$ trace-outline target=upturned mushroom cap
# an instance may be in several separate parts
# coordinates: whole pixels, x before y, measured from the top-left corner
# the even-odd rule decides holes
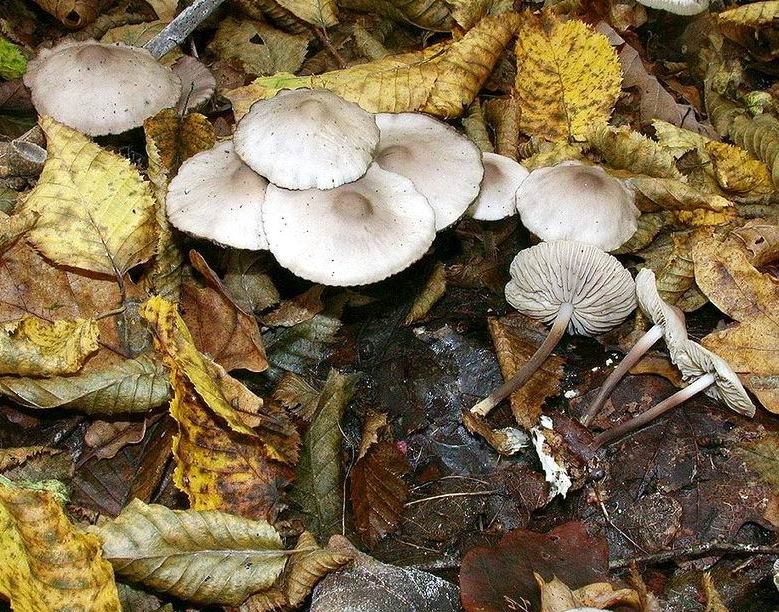
[[[707,374],[713,374],[716,382],[704,391],[709,396],[722,401],[731,409],[741,414],[752,417],[755,412],[755,407],[736,374],[725,360],[696,342],[686,339],[679,343],[674,349],[669,351],[673,362],[680,370],[684,379],[694,379]]]
[[[529,176],[529,171],[517,162],[505,156],[485,151],[482,155],[484,170],[484,176],[479,194],[468,210],[469,215],[475,219],[488,221],[499,220],[515,214],[516,210],[516,204],[515,195],[520,185]]]
[[[148,50],[119,43],[108,44],[90,40],[82,42],[65,41],[50,49],[42,50],[36,59],[30,62],[24,78],[25,85],[30,89],[34,105],[39,114],[50,116],[62,123],[90,136],[117,134],[142,125],[144,120],[165,108],[175,106],[181,94],[180,79],[167,67],[157,62]]]
[[[379,131],[374,117],[355,104],[347,101],[326,90],[297,89],[279,92],[273,99],[257,101],[240,121],[234,135],[236,151],[244,162],[275,185],[288,189],[331,189],[362,177],[371,163],[379,138]]]
[[[638,304],[644,314],[650,318],[654,324],[663,326],[663,333],[666,343],[670,346],[687,339],[685,316],[681,310],[669,304],[662,299],[657,290],[655,274],[650,268],[643,268],[638,274],[635,279]]]
[[[169,186],[166,202],[167,215],[173,226],[186,233],[237,248],[259,250],[268,248],[262,224],[262,208],[268,182],[245,165],[234,151],[232,141],[217,143],[212,149],[197,154],[185,161]]]
[[[484,172],[480,150],[473,142],[450,126],[427,115],[419,113],[382,113],[375,116],[382,135],[375,155],[376,163],[384,169],[401,175],[411,180],[419,193],[426,197],[436,214],[436,231],[444,229],[459,219],[478,195]]]
[[[518,211],[526,228],[543,240],[574,240],[593,245],[606,251],[617,249],[635,234],[640,213],[634,203],[634,193],[619,180],[609,175],[601,167],[585,165],[579,162],[564,162],[555,166],[533,170],[520,186],[516,194]]]
[[[181,56],[172,66],[172,70],[179,78],[181,82],[180,96],[175,109],[181,113],[186,110],[198,108],[209,100],[213,95],[216,89],[216,81],[214,76],[204,64],[191,56]]]
[[[678,15],[689,16],[699,14],[708,8],[709,4],[708,0],[638,0],[640,4],[652,8],[669,12]]]
[[[435,238],[435,218],[433,210],[408,179],[384,170],[373,163],[361,179],[338,188],[325,191],[314,190],[292,191],[269,185],[263,209],[263,222],[270,249],[281,265],[305,279],[329,285],[361,285],[379,281],[406,268],[425,254]]]
[[[555,319],[562,305],[568,303],[574,307],[568,327],[568,333],[592,336],[605,332],[624,321],[636,307],[635,284],[629,272],[612,256],[591,245],[569,241],[544,242],[519,252],[510,265],[511,281],[506,285],[505,296],[510,305],[520,312],[532,318],[548,323]]]

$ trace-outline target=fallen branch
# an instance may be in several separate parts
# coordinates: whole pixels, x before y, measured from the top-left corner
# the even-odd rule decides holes
[[[223,0],[197,0],[186,8],[162,30],[143,46],[150,51],[155,58],[159,59],[187,38],[195,29],[201,23],[219,6],[225,1]]]
[[[680,559],[690,559],[716,555],[774,555],[779,556],[779,545],[762,545],[731,543],[715,541],[699,545],[663,551],[656,553],[630,558],[617,559],[609,562],[609,569],[625,568],[632,564],[657,565]]]

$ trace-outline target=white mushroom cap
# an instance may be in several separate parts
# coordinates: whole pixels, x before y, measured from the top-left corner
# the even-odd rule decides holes
[[[379,138],[379,131],[374,117],[355,104],[347,101],[326,90],[297,89],[282,91],[273,98],[256,102],[240,121],[234,135],[236,151],[246,164],[277,186],[289,189],[331,189],[362,177],[371,163]]]
[[[489,221],[504,219],[516,213],[515,193],[530,172],[522,165],[508,157],[490,152],[483,152],[484,177],[479,194],[468,210],[469,215],[475,219]]]
[[[585,165],[571,160],[554,166],[533,170],[516,193],[518,211],[525,227],[543,240],[573,240],[593,245],[606,251],[617,249],[635,234],[640,213],[634,203],[634,192],[617,179],[609,175],[601,167]]]
[[[709,4],[708,0],[638,0],[640,4],[652,8],[666,11],[678,15],[689,16],[699,14],[708,8]]]
[[[685,317],[682,311],[674,306],[669,304],[662,299],[657,290],[655,274],[650,268],[643,268],[638,274],[635,279],[638,304],[645,315],[649,317],[655,324],[663,327],[663,332],[666,343],[670,347],[687,338]]]
[[[335,189],[324,191],[315,190],[291,191],[269,185],[263,209],[263,222],[270,249],[281,265],[305,279],[329,285],[360,285],[379,281],[406,268],[425,254],[435,238],[435,217],[432,209],[409,180],[372,164],[361,179]]]
[[[144,120],[165,108],[175,106],[181,91],[179,78],[167,67],[157,62],[148,50],[119,43],[106,44],[90,40],[81,42],[65,41],[50,49],[41,51],[37,58],[29,63],[23,82],[31,91],[33,103],[39,114],[50,116],[62,123],[90,136],[117,134],[142,125]]]
[[[630,274],[616,258],[591,245],[569,241],[543,242],[519,252],[510,265],[511,281],[506,285],[505,296],[510,305],[523,314],[547,323],[555,319],[562,305],[568,303],[574,307],[568,327],[568,333],[592,336],[605,332],[624,321],[636,307],[635,284]]]
[[[706,374],[713,374],[715,378],[715,383],[706,389],[705,393],[713,398],[721,400],[731,409],[741,414],[752,417],[755,412],[755,407],[746,392],[737,375],[724,359],[700,345],[690,340],[684,340],[678,344],[675,350],[670,350],[672,361],[680,370],[685,380],[698,378]]]
[[[175,109],[181,113],[187,109],[194,109],[200,107],[212,97],[216,89],[216,81],[214,76],[204,64],[191,56],[181,56],[172,66],[172,70],[179,78],[181,82],[180,96]]]
[[[245,165],[235,153],[231,141],[217,143],[212,149],[197,154],[185,161],[169,186],[166,202],[167,215],[172,225],[189,234],[241,249],[260,250],[268,248],[262,224],[262,208],[268,182]]]
[[[384,169],[401,175],[411,180],[419,193],[426,197],[436,214],[436,230],[439,231],[449,226],[459,219],[478,195],[484,171],[482,164],[481,152],[473,142],[450,126],[427,115],[419,113],[382,113],[375,116],[381,132],[381,137],[376,154],[376,162]]]

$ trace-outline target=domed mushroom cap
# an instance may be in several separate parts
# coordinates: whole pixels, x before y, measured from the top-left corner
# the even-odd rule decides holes
[[[180,96],[175,109],[181,113],[186,110],[198,108],[212,97],[216,89],[216,81],[214,76],[204,64],[191,56],[181,56],[172,66],[172,70],[179,78],[181,82]]]
[[[234,135],[236,151],[244,162],[275,185],[289,189],[331,189],[355,180],[364,175],[373,158],[373,154],[379,139],[379,131],[374,117],[355,104],[347,101],[326,90],[297,89],[282,91],[273,98],[256,102],[240,121]]]
[[[637,229],[637,220],[640,214],[634,203],[634,193],[619,180],[609,175],[601,167],[585,165],[579,162],[564,162],[552,167],[542,168],[532,171],[516,193],[517,209],[526,228],[543,240],[573,240],[590,244],[606,251],[615,250],[630,239]]]
[[[752,417],[755,412],[755,407],[745,390],[738,377],[726,361],[714,353],[695,342],[688,339],[679,343],[674,350],[669,350],[673,362],[680,370],[685,380],[711,374],[715,376],[715,383],[706,389],[705,393],[711,397],[721,400],[731,409],[741,414]]]
[[[375,157],[376,163],[384,169],[401,175],[411,180],[419,193],[426,197],[436,214],[436,231],[444,229],[459,219],[478,195],[484,172],[480,150],[473,142],[450,126],[427,115],[419,113],[382,113],[375,116],[381,135]]]
[[[216,144],[212,149],[197,154],[185,161],[169,186],[166,202],[167,215],[173,226],[186,233],[237,248],[259,250],[268,248],[262,224],[262,208],[268,182],[245,165],[235,153],[232,142],[228,141]]]
[[[574,307],[568,327],[568,333],[592,336],[605,332],[624,321],[636,307],[635,284],[629,272],[612,256],[591,245],[569,241],[542,242],[517,254],[510,267],[511,281],[506,285],[505,296],[510,305],[527,316],[549,323],[555,318],[562,305],[568,303]]]
[[[329,285],[361,285],[379,281],[406,268],[425,254],[435,238],[435,218],[433,210],[408,179],[384,170],[373,163],[361,179],[335,189],[324,191],[315,190],[291,191],[269,185],[263,209],[263,222],[270,249],[282,266],[305,279]]]
[[[475,219],[488,221],[499,220],[513,215],[516,211],[516,204],[515,195],[520,185],[529,176],[529,171],[517,162],[505,156],[484,151],[483,155],[484,176],[479,194],[468,210],[469,215]]]
[[[640,4],[652,8],[669,12],[678,15],[689,16],[699,14],[708,8],[709,4],[708,0],[638,0]]]
[[[638,304],[641,309],[655,324],[663,327],[663,332],[666,342],[669,346],[687,339],[685,316],[681,310],[665,302],[659,294],[657,288],[655,274],[650,268],[643,268],[638,274],[635,279]]]
[[[37,58],[29,63],[23,82],[30,89],[34,105],[39,114],[50,116],[58,121],[90,136],[117,134],[142,125],[144,120],[165,108],[175,106],[180,96],[180,79],[167,67],[157,62],[148,50],[119,43],[109,44],[89,40],[83,42],[65,41],[50,49],[41,51]]]

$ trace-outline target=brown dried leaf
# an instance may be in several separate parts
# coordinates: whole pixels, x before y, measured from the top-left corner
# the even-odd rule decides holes
[[[283,578],[283,589],[286,595],[288,605],[294,608],[300,607],[316,585],[325,575],[337,570],[353,560],[353,555],[346,551],[320,547],[312,534],[306,531],[301,534],[295,549],[303,552],[293,553],[288,562]]]
[[[12,468],[23,464],[29,459],[41,455],[54,455],[62,452],[58,449],[51,448],[44,446],[39,445],[26,447],[0,449],[0,473]]]
[[[321,392],[310,385],[301,377],[291,372],[285,372],[282,376],[272,394],[271,399],[281,404],[288,412],[304,422],[309,422],[313,417],[317,409]]]
[[[41,8],[55,17],[67,27],[74,29],[78,29],[92,23],[97,17],[105,4],[105,0],[34,0]]]
[[[92,450],[90,454],[102,459],[112,458],[125,446],[139,443],[144,439],[146,432],[146,420],[138,421],[107,421],[97,420],[92,422],[84,435],[84,441]]]
[[[446,270],[443,262],[436,262],[433,270],[421,291],[417,296],[405,320],[405,324],[408,325],[415,323],[425,318],[437,301],[441,299],[446,291]]]
[[[262,322],[269,327],[290,327],[309,320],[324,310],[324,305],[322,302],[322,294],[325,288],[323,285],[315,285],[303,293],[289,300],[285,300],[273,311],[262,317]]]

